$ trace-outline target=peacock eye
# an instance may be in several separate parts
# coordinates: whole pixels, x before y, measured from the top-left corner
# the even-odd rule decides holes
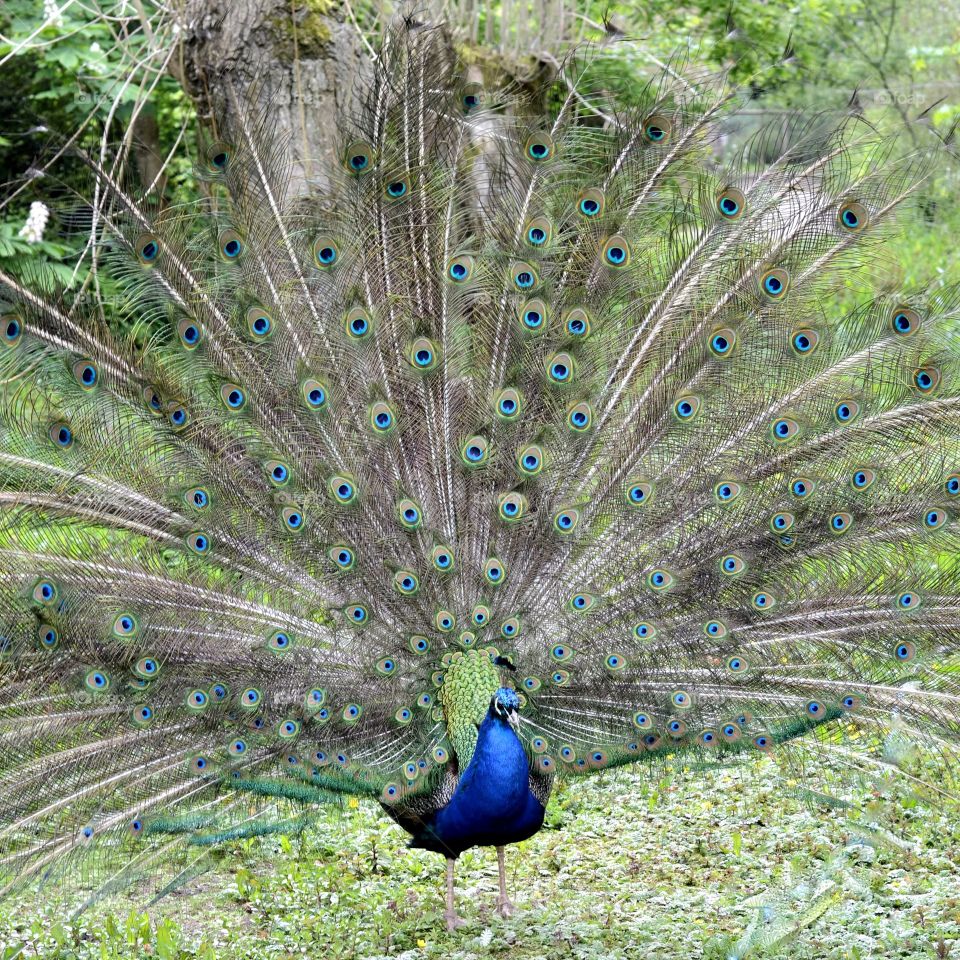
[[[746,207],[745,195],[737,188],[729,187],[717,194],[716,203],[716,208],[721,217],[727,220],[735,220],[741,217]]]

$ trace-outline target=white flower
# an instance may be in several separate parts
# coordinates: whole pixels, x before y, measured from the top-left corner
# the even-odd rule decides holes
[[[29,243],[39,243],[43,238],[43,234],[50,215],[49,210],[45,204],[39,201],[33,201],[25,223],[19,232],[18,236],[25,239]]]
[[[44,0],[43,9],[45,21],[45,25],[51,25],[57,27],[61,27],[63,23],[61,12],[56,0]]]

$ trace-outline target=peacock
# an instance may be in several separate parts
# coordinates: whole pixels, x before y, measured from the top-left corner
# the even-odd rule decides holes
[[[173,864],[178,853],[301,828],[320,804],[367,797],[411,835],[410,844],[446,857],[446,926],[455,929],[454,862],[468,847],[495,846],[499,865],[498,912],[510,915],[504,848],[538,832],[554,782],[633,764],[653,770],[676,754],[706,766],[772,754],[812,790],[823,762],[855,772],[892,767],[934,799],[956,796],[951,764],[960,742],[960,535],[960,375],[955,344],[960,298],[951,286],[901,291],[883,245],[898,212],[925,184],[932,165],[853,116],[766,123],[734,150],[714,150],[737,99],[726,84],[671,63],[623,106],[590,85],[590,51],[563,64],[551,96],[536,100],[519,84],[488,84],[450,55],[442,28],[408,21],[395,24],[340,122],[341,153],[322,190],[292,190],[288,146],[265,115],[237,109],[196,152],[197,202],[163,205],[113,169],[88,161],[96,195],[86,225],[96,262],[84,290],[46,294],[35,276],[0,275],[0,677],[0,895],[40,885],[84,905]],[[896,754],[892,738],[921,750]]]

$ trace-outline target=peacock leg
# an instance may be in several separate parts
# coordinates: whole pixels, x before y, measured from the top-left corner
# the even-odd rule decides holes
[[[514,912],[515,906],[510,900],[507,894],[505,867],[505,847],[501,845],[496,847],[498,860],[499,882],[499,893],[496,906],[497,912],[503,917],[510,917]]]
[[[447,882],[446,897],[446,910],[444,915],[448,932],[452,932],[458,928],[466,925],[466,921],[457,915],[455,911],[454,898],[454,870],[455,860],[452,858],[447,858],[446,865],[446,878]]]

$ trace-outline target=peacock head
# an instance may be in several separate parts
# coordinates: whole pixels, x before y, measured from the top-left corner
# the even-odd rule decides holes
[[[515,731],[519,730],[520,721],[519,717],[520,699],[516,691],[510,688],[499,687],[492,697],[489,710],[492,716],[501,720],[506,720]]]

